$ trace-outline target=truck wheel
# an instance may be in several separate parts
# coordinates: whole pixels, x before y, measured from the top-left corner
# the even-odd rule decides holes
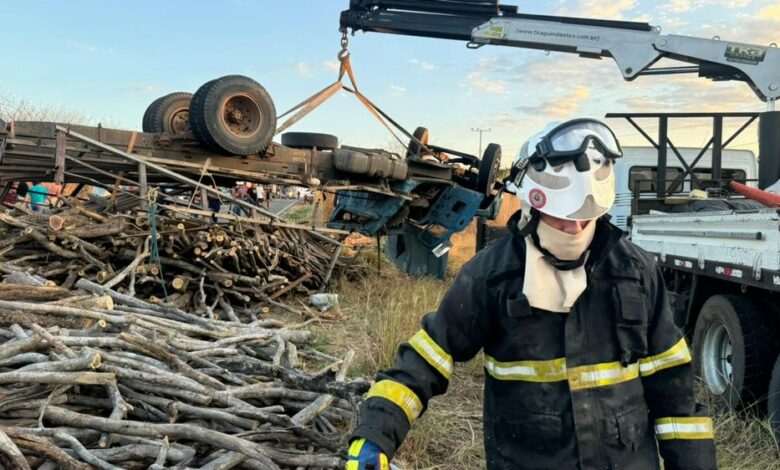
[[[745,409],[765,398],[769,379],[768,372],[773,365],[777,354],[777,344],[772,334],[773,330],[761,303],[741,296],[727,295],[717,295],[708,299],[703,306],[695,326],[694,339],[694,370],[706,385],[711,395],[721,399],[733,410]]]
[[[407,158],[415,156],[420,157],[423,152],[423,148],[418,142],[422,143],[425,146],[427,146],[429,142],[429,130],[424,127],[418,127],[413,134],[414,139],[411,139],[408,147],[407,154]]]
[[[488,145],[483,154],[479,169],[476,191],[481,193],[489,197],[495,184],[499,171],[502,155],[502,150],[500,145],[492,143]]]
[[[245,76],[234,75],[220,78],[203,85],[195,94],[190,105],[190,124],[194,135],[202,144],[221,153],[236,155],[248,155],[263,152],[269,145],[276,129],[276,112],[274,104],[269,94],[259,83]]]
[[[282,135],[282,145],[293,148],[303,148],[307,149],[316,148],[320,150],[333,150],[339,148],[339,142],[337,137],[329,134],[294,132],[289,132]]]
[[[175,92],[159,98],[150,104],[144,114],[142,124],[142,130],[145,132],[156,133],[165,132],[174,136],[182,136],[186,134],[190,131],[189,120],[189,107],[193,94],[182,92]]]
[[[775,361],[775,362],[771,376],[768,392],[768,412],[773,430],[777,441],[780,442],[780,355]]]

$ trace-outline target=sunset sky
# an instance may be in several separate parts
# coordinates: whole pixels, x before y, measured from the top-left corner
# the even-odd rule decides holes
[[[0,75],[0,97],[71,110],[96,123],[138,130],[145,107],[155,98],[174,91],[194,91],[204,82],[227,74],[245,74],[266,86],[280,113],[336,79],[339,11],[347,7],[349,0],[136,0],[132,2],[113,0],[27,0],[2,5],[2,33],[3,63]],[[612,60],[588,60],[568,55],[499,47],[468,50],[463,42],[360,33],[351,40],[352,58],[361,90],[408,129],[421,125],[430,127],[434,143],[476,153],[478,136],[471,128],[492,128],[484,139],[502,144],[506,155],[513,156],[526,137],[550,120],[581,116],[603,117],[607,112],[762,111],[766,108],[743,83],[713,83],[695,76],[647,77],[625,83]],[[540,2],[502,1],[520,5],[521,12],[643,21],[662,27],[665,33],[712,37],[764,45],[780,41],[780,4],[775,0],[660,0],[571,0]],[[348,145],[389,146],[393,138],[349,95],[341,94],[292,129],[336,134]],[[678,145],[700,146],[709,139],[708,123],[692,121],[674,124],[672,137]],[[642,139],[623,122],[612,122],[624,144],[639,144]],[[755,148],[755,129],[736,142],[736,148]]]

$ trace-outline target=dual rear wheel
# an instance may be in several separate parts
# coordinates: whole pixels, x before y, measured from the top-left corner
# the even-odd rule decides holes
[[[175,138],[184,138],[192,135],[203,145],[217,152],[232,155],[249,155],[263,152],[271,142],[276,129],[276,111],[273,101],[265,88],[250,78],[244,76],[232,75],[213,80],[200,87],[194,95],[180,92],[170,94],[156,100],[146,110],[143,120],[143,131],[155,133],[164,132]]]

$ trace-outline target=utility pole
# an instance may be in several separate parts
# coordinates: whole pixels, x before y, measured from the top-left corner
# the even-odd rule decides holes
[[[481,158],[482,154],[482,138],[484,133],[492,132],[490,131],[493,129],[489,128],[484,129],[482,128],[471,128],[472,132],[478,132],[479,134],[479,148],[478,152],[477,157]]]

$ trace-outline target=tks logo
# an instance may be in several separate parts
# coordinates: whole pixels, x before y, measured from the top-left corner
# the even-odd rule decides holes
[[[726,51],[725,56],[728,61],[738,63],[756,65],[764,61],[767,53],[767,48],[735,44],[728,44]]]

